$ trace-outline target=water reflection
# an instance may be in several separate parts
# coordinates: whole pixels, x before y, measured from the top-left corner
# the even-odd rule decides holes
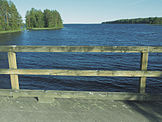
[[[21,36],[23,32],[17,32],[15,33],[10,33],[4,34],[0,34],[0,45],[15,45],[21,43],[21,38],[22,40]]]

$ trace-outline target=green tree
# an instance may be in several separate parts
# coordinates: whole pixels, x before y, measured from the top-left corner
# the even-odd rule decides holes
[[[51,11],[49,9],[45,9],[47,10],[44,10],[44,17],[45,27],[50,27],[51,15]]]
[[[116,21],[103,22],[103,24],[162,24],[162,17],[150,17],[148,18],[143,18],[129,19],[116,20]]]
[[[36,27],[39,28],[43,28],[44,26],[44,15],[42,11],[41,10],[37,10],[39,11],[36,11],[35,15],[36,19]]]
[[[37,28],[63,28],[63,25],[61,17],[58,11],[54,10],[45,9],[43,13],[41,10],[37,10],[33,8],[31,10],[26,12],[26,25],[28,29]]]
[[[17,30],[21,28],[22,21],[21,17],[18,12],[16,8],[16,7],[13,2],[9,1],[9,2],[6,0],[0,0],[0,31],[15,30]]]
[[[54,21],[55,25],[55,27],[62,28],[63,27],[63,23],[60,15],[59,12],[55,10],[53,13],[55,17]]]
[[[16,30],[20,28],[21,28],[22,23],[22,19],[17,10],[15,4],[14,6],[13,2],[10,1],[9,5],[10,7],[9,12],[10,16],[9,20],[9,24],[12,30]]]
[[[30,17],[30,11],[27,11],[26,14],[25,19],[26,17],[26,25],[29,30],[31,28]]]
[[[31,26],[32,28],[36,27],[36,18],[35,13],[36,15],[36,9],[32,8],[30,12],[30,20]]]

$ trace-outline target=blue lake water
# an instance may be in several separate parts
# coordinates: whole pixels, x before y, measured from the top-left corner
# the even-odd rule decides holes
[[[103,25],[99,24],[81,24],[75,25],[67,24],[63,29],[59,30],[52,30],[30,31],[26,31],[18,33],[4,34],[0,34],[0,45],[51,45],[64,46],[62,45],[75,46],[85,45],[92,46],[162,46],[162,26],[148,25],[136,25],[122,24],[124,25],[116,24]],[[140,70],[140,54],[136,53],[17,53],[17,58],[18,68],[39,69],[67,69],[90,70]],[[139,78],[115,77],[74,77],[52,76],[19,76],[20,82],[20,88],[25,89],[32,89],[55,90],[73,90],[94,91],[98,91],[133,92],[137,92],[138,90]],[[162,70],[162,53],[149,53],[149,63],[148,70]],[[162,78],[147,78],[147,92],[162,92]],[[0,88],[10,88],[10,81],[8,75],[0,75]],[[0,53],[0,68],[8,68],[7,57],[7,53]]]

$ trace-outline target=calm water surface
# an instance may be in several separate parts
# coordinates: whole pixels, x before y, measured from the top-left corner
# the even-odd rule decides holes
[[[53,30],[31,31],[26,31],[18,33],[6,34],[0,35],[0,45],[55,45],[60,46],[64,45],[73,46],[85,45],[94,46],[162,46],[162,26],[142,25],[113,25],[65,25],[65,28],[61,30]],[[67,69],[90,70],[140,70],[140,54],[136,53],[72,53],[17,53],[18,68],[39,69]],[[117,91],[136,92],[138,89],[139,78],[119,77],[74,77],[52,76],[19,76],[21,89],[32,89],[55,90],[68,90],[101,91]],[[162,70],[162,53],[149,53],[149,63],[148,70]],[[147,78],[147,92],[162,92],[162,78]],[[10,83],[8,75],[0,75],[0,88],[10,88]],[[7,57],[7,53],[0,53],[0,68],[8,68]]]

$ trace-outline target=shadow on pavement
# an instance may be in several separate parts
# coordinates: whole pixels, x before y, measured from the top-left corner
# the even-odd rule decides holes
[[[145,117],[151,122],[162,122],[162,101],[158,102],[133,102],[127,101],[123,103],[127,104],[133,111],[135,111],[139,113]]]

